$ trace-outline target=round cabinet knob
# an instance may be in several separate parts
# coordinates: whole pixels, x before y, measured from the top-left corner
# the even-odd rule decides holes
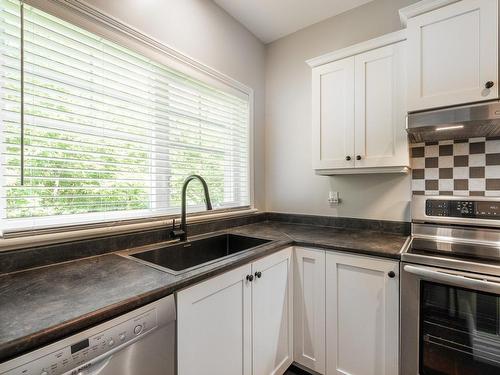
[[[487,83],[486,81],[485,88],[488,89],[489,89],[493,87],[494,86],[494,82],[492,81],[488,81]]]
[[[396,275],[394,271],[390,271],[389,273],[388,271],[388,275],[390,278],[394,278]]]
[[[346,161],[350,161],[351,159],[351,157],[350,156],[346,156],[345,160],[346,158]]]
[[[357,155],[356,157],[356,161],[357,159],[358,161],[362,159],[363,158],[359,155]]]
[[[248,280],[246,281],[252,282],[254,280],[254,276],[252,275],[247,275],[246,279]]]
[[[257,272],[255,272],[255,277],[257,278],[261,278],[262,277],[262,273],[259,271]]]

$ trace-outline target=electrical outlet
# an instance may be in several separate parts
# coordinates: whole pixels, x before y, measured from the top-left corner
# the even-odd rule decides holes
[[[333,205],[337,205],[340,203],[339,194],[338,192],[334,191],[330,191],[329,194],[328,200],[329,204],[333,206]]]

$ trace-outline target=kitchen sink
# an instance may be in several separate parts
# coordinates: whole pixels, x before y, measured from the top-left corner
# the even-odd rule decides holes
[[[242,251],[262,245],[271,241],[270,240],[231,234],[222,234],[217,236],[208,237],[166,246],[159,248],[136,253],[129,254],[132,258],[152,264],[171,273],[178,274],[186,271],[236,254]]]

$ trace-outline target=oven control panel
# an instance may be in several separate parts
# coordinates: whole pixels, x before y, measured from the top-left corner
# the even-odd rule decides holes
[[[470,218],[487,219],[500,220],[500,202],[490,201],[453,200],[439,199],[426,199],[425,212],[427,216],[442,217]]]
[[[130,343],[137,340],[141,336],[157,327],[157,312],[155,308],[147,312],[93,335],[56,350],[50,354],[37,358],[26,364],[6,372],[5,373],[0,371],[0,375],[59,375],[64,374],[70,371],[71,375],[83,374],[88,367],[92,366],[92,360],[102,355],[128,345]]]

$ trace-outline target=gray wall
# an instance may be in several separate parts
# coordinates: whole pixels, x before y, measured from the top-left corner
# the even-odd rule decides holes
[[[255,97],[255,129],[254,133],[255,175],[255,201],[257,209],[265,209],[264,174],[265,153],[264,144],[265,64],[265,47],[256,37],[210,0],[86,0],[87,3],[173,48],[254,89]]]
[[[327,177],[314,175],[311,165],[311,69],[304,63],[307,59],[401,29],[398,10],[417,0],[376,0],[363,6],[313,25],[267,45],[266,76],[266,206],[268,211],[395,220],[409,220],[410,176],[394,175],[364,175]],[[327,199],[329,190],[339,191],[343,203],[335,208],[329,206]]]

